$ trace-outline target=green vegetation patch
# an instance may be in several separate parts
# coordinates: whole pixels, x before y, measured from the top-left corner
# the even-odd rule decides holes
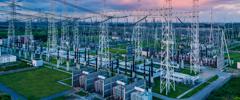
[[[72,75],[68,74],[54,70],[46,68],[39,68],[41,69],[37,69],[29,71],[22,72],[11,74],[0,76],[0,82],[11,88],[20,94],[28,98],[29,99],[35,99],[33,100],[39,99],[43,97],[49,96],[63,91],[71,89],[69,88],[71,87],[64,86],[56,82],[58,81],[71,76]]]
[[[12,65],[4,67],[5,66],[1,67],[0,68],[0,72],[3,71],[7,71],[19,69],[30,67],[32,66],[29,65],[25,62],[18,61],[20,62],[16,62],[16,64],[13,63]]]
[[[110,52],[114,54],[126,54],[127,52],[128,51],[124,49],[120,49],[110,48],[109,51]]]
[[[63,80],[62,82],[67,84],[71,86],[72,86],[72,78],[68,78],[70,79]]]
[[[80,92],[75,93],[81,96],[87,96],[89,94],[83,91],[78,91]]]
[[[175,91],[171,90],[170,93],[166,96],[170,97],[175,98],[177,97],[186,91],[192,88],[191,87],[191,86],[180,83],[176,83],[175,86],[176,90]],[[154,81],[155,85],[154,83],[153,90],[153,92],[161,94],[160,93],[160,82],[159,78],[155,78]],[[165,95],[165,91],[163,91],[162,95]]]
[[[219,77],[220,76],[216,75],[214,76],[207,81],[209,83],[211,83],[217,80]]]
[[[240,46],[236,46],[230,49],[231,50],[236,51],[240,51]]]
[[[227,83],[222,87],[217,90],[212,92],[208,98],[208,100],[240,100],[240,77],[236,78],[233,78]]]
[[[229,65],[228,67],[236,69],[237,67],[237,62],[240,62],[240,53],[229,53],[230,59],[234,61],[232,65],[231,66]],[[225,58],[228,59],[228,55],[226,53]]]

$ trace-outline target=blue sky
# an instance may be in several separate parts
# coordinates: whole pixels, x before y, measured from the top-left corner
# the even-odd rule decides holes
[[[208,22],[210,18],[210,9],[213,9],[214,21],[215,22],[240,22],[240,0],[200,0],[200,10],[201,8],[200,19],[201,21]],[[163,4],[164,6],[163,0],[106,0],[106,9],[111,10],[120,10],[139,9],[139,8],[143,9],[148,8],[146,9],[156,8],[160,8]],[[94,11],[101,11],[103,8],[103,0],[67,0],[65,1],[70,2],[85,8],[90,9]],[[49,10],[50,4],[50,0],[17,0],[22,2],[19,3],[19,4],[26,7],[36,9]],[[173,5],[175,9],[182,10],[190,10],[191,8],[191,1],[193,0],[173,0]],[[64,5],[60,3],[57,2],[55,6],[56,6],[56,11],[60,13],[63,9]],[[9,7],[4,7],[5,5],[4,4],[10,0],[0,0],[0,9],[6,9]],[[67,11],[70,12],[74,11],[78,13],[82,13],[82,11],[68,7],[67,6]],[[19,9],[17,9],[23,12],[27,12],[27,11]]]

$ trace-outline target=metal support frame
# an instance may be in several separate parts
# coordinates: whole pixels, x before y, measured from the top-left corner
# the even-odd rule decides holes
[[[175,92],[175,82],[172,77],[173,77],[174,70],[174,66],[172,65],[172,61],[171,59],[173,46],[171,45],[174,45],[173,35],[172,22],[172,4],[172,0],[166,0],[166,6],[167,4],[166,10],[164,16],[166,22],[163,23],[163,29],[162,33],[163,37],[162,42],[163,54],[161,59],[161,63],[160,70],[161,68],[160,79],[160,93],[166,92],[165,93],[167,96],[171,90],[171,87]]]
[[[193,0],[193,6],[192,21],[191,32],[192,36],[191,34],[192,38],[191,36],[192,40],[191,40],[192,42],[191,43],[190,62],[190,72],[194,72],[196,74],[200,72],[200,50],[199,35],[199,9],[198,11],[199,5],[199,0]]]

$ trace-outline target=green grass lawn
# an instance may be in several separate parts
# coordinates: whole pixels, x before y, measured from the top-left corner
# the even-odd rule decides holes
[[[50,62],[50,63],[55,64],[57,64],[57,58],[53,57],[51,57]]]
[[[212,77],[206,82],[211,83],[218,79],[219,77],[220,76],[216,75]]]
[[[126,54],[127,52],[128,51],[124,49],[120,49],[110,48],[109,51],[110,52],[114,54]]]
[[[64,80],[62,82],[67,84],[71,86],[72,86],[72,78]]]
[[[89,94],[83,91],[78,91],[80,92],[75,93],[81,96],[87,96]]]
[[[227,83],[222,87],[217,90],[212,92],[210,96],[209,95],[208,100],[240,100],[240,79],[239,77],[237,78],[233,78]]]
[[[180,83],[176,83],[175,86],[176,90],[175,91],[171,90],[169,94],[166,96],[170,97],[175,98],[183,93],[191,88],[191,86]],[[160,82],[159,78],[155,78],[154,81],[155,85],[154,83],[153,90],[153,92],[161,94],[160,93],[160,84],[159,86]],[[163,92],[162,95],[165,95],[165,92]]]
[[[11,96],[9,96],[9,95],[4,93],[0,91],[0,100],[11,100]]]
[[[240,62],[240,53],[229,53],[230,59],[234,61],[234,63],[230,66],[228,66],[228,67],[236,69],[237,67],[237,62]],[[225,55],[225,58],[229,57],[227,56],[229,55]]]
[[[64,86],[56,82],[65,78],[71,77],[71,75],[69,74],[46,68],[39,68],[41,69],[37,69],[29,71],[22,72],[11,74],[0,76],[0,82],[11,88],[20,94],[21,94],[29,99],[35,99],[33,100],[39,99],[43,97],[49,96],[63,91],[71,89],[70,87]]]
[[[16,64],[14,64],[11,66],[4,67],[0,67],[0,73],[2,71],[6,71],[19,69],[23,68],[32,67],[29,65],[25,62],[18,61],[20,62],[16,62]]]
[[[236,51],[240,51],[240,46],[237,46],[230,49],[231,50]]]
[[[205,82],[199,86],[188,93],[181,98],[187,98],[192,96],[207,86],[214,81],[218,79],[218,76],[216,75],[214,76],[207,81],[208,82]]]

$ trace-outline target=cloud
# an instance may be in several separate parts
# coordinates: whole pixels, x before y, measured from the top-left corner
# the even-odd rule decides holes
[[[234,17],[238,17],[239,14],[240,16],[240,0],[199,0],[200,4],[201,13],[200,16],[202,20],[204,20],[209,19],[210,9],[213,8],[214,12],[215,20],[218,21],[222,21],[225,17],[225,19],[230,20]],[[164,3],[165,0],[106,0],[106,9],[113,10],[121,10],[142,9],[149,9],[160,8],[167,4]],[[77,5],[94,11],[99,12],[103,9],[103,0],[76,0],[79,2],[78,3],[74,2],[75,0],[66,0],[66,1]],[[50,0],[18,0],[21,1],[23,6],[28,8],[37,9],[41,9],[44,11],[49,11],[50,7]],[[74,16],[81,15],[79,16],[86,14],[84,11],[67,6],[67,10],[64,9],[63,4],[57,2],[56,5],[55,12],[59,14],[63,11],[66,11],[70,13],[67,15],[76,15]],[[191,10],[193,0],[173,0],[173,7],[178,10]],[[9,0],[0,0],[0,9],[10,10],[9,9],[9,7],[1,8],[3,5],[7,5],[3,2],[9,2]],[[34,14],[35,13],[28,11],[23,10],[25,9],[19,9],[22,10],[22,13]],[[240,18],[234,18],[239,20],[240,20]]]
[[[240,10],[240,3],[236,3],[238,4],[223,4],[217,5],[213,8],[215,9],[219,9],[228,10]]]
[[[111,3],[117,5],[125,6],[132,5],[138,5],[138,8],[160,8],[164,6],[165,4],[166,6],[165,1],[166,0],[110,0]],[[192,7],[192,4],[193,0],[173,0],[173,7],[176,8],[187,8]],[[208,0],[200,0],[199,3],[201,5],[207,4],[210,1]]]

